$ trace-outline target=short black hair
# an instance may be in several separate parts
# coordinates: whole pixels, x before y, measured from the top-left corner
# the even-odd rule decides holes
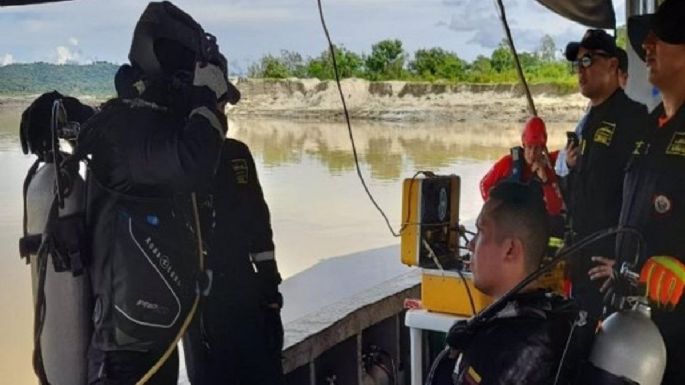
[[[539,182],[534,181],[525,184],[505,180],[494,186],[490,192],[489,200],[495,200],[499,203],[489,214],[495,225],[497,237],[513,236],[519,238],[523,245],[527,272],[531,272],[539,267],[547,250],[549,238],[549,218],[544,201],[542,187]]]

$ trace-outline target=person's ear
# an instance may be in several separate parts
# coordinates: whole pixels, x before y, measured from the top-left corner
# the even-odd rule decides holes
[[[615,72],[617,72],[619,68],[619,63],[618,58],[613,57],[611,58],[610,59],[610,68]]]
[[[520,259],[521,261],[524,257],[524,249],[522,241],[516,237],[511,238],[507,239],[508,248],[507,252],[505,256],[505,261],[510,262],[516,262]]]

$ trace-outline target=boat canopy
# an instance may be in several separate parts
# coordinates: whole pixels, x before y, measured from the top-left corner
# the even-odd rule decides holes
[[[53,2],[64,1],[68,1],[66,0],[0,0],[0,6],[12,6],[23,5],[36,4]]]
[[[540,3],[556,13],[566,18],[592,28],[612,29],[616,29],[616,20],[614,8],[611,0],[536,0]]]

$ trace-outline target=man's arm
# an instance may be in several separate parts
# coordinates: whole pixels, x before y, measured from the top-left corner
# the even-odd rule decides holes
[[[185,123],[180,131],[170,130],[153,131],[152,136],[144,148],[144,159],[135,167],[130,167],[133,183],[156,185],[155,180],[160,184],[169,186],[173,189],[184,191],[201,189],[208,185],[216,170],[227,129],[226,117],[218,108],[224,108],[217,103],[227,88],[227,80],[220,68],[213,64],[196,63],[192,84],[189,89],[190,93],[190,111]],[[167,118],[180,119],[178,111],[168,111]]]
[[[248,219],[248,224],[250,231],[250,258],[256,267],[262,299],[267,306],[280,308],[282,304],[282,298],[277,288],[282,281],[277,265],[275,255],[275,248],[273,240],[273,233],[270,220],[270,212],[259,181],[255,163],[251,153],[246,145],[238,141],[232,141],[234,146],[238,146],[237,153],[242,155],[231,161],[245,164],[234,164],[234,169],[245,167],[246,171],[244,181],[247,185],[248,199],[250,210],[250,215]]]
[[[507,177],[510,172],[512,165],[512,161],[511,156],[507,155],[496,162],[493,166],[485,175],[482,179],[480,183],[480,190],[483,200],[487,200],[489,196],[489,192],[491,188],[495,185],[501,180]]]
[[[209,183],[215,171],[220,154],[223,137],[222,130],[216,127],[219,120],[219,113],[206,107],[206,114],[192,114],[180,128],[166,127],[159,127],[155,130],[150,130],[148,134],[143,136],[141,144],[129,143],[130,147],[119,149],[128,153],[127,159],[130,172],[132,185],[151,186],[162,186],[175,191],[189,191],[201,188]],[[152,120],[150,124],[165,124],[165,120],[157,121]],[[122,138],[120,143],[130,142],[130,139]],[[173,121],[166,120],[166,124],[173,125]],[[215,122],[211,119],[209,114],[213,115]]]

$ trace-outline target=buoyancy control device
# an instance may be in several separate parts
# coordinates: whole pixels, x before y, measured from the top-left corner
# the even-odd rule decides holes
[[[98,352],[143,352],[152,360],[145,372],[130,381],[143,385],[161,368],[174,351],[199,306],[200,297],[205,290],[204,255],[197,200],[194,193],[170,193],[166,195],[144,196],[114,190],[101,181],[93,167],[89,166],[86,182],[86,226],[89,238],[91,286],[93,298],[91,350]],[[86,123],[79,137],[79,144],[67,164],[98,154],[97,145],[104,129],[109,129],[109,120],[131,109],[147,109],[151,115],[165,112],[165,108],[151,103],[129,103],[125,100],[116,99],[104,105],[98,114]],[[94,354],[89,367],[104,368],[107,364],[106,354]],[[96,375],[106,381],[107,369],[90,372],[91,378]]]
[[[85,267],[88,262],[88,255],[85,245],[84,213],[85,207],[84,180],[79,173],[78,164],[63,168],[60,163],[67,155],[60,147],[60,138],[73,139],[81,123],[93,114],[94,110],[72,98],[63,96],[56,91],[42,95],[23,113],[20,128],[21,143],[24,153],[36,155],[36,160],[27,173],[23,188],[24,204],[23,235],[19,242],[20,254],[30,266],[35,310],[34,321],[34,350],[33,359],[34,369],[41,383],[57,385],[87,384],[86,356],[91,332],[90,320],[91,310],[90,279]]]

